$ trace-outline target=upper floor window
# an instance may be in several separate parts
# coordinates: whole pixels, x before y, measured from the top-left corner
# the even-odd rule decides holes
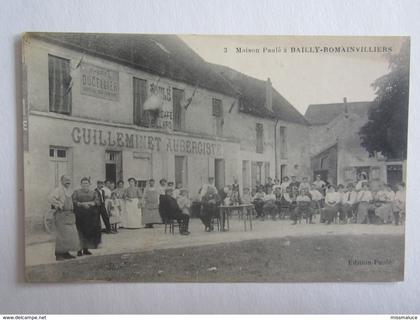
[[[263,124],[259,123],[257,123],[256,126],[256,152],[259,153],[263,153],[264,132],[263,128]]]
[[[172,89],[173,103],[173,129],[178,131],[186,129],[185,128],[185,111],[183,107],[182,106],[182,102],[184,98],[184,90],[183,90],[175,88]]]
[[[219,136],[223,134],[223,126],[224,122],[223,115],[223,109],[222,100],[214,98],[213,97],[212,104],[212,113],[215,119],[216,125],[216,135],[220,135]]]
[[[287,157],[287,128],[283,126],[280,126],[280,148],[280,158],[282,159],[286,159]]]
[[[51,55],[48,55],[48,64],[49,86],[49,111],[64,114],[71,114],[71,89],[72,84],[70,72],[70,60],[55,56]]]
[[[144,112],[143,106],[147,98],[147,93],[146,80],[140,79],[133,76],[133,121],[135,125],[141,126],[152,127],[153,118],[151,112]]]

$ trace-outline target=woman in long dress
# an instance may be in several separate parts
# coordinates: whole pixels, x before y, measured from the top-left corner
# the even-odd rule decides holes
[[[154,185],[156,183],[153,179],[149,179],[149,184],[146,188],[143,195],[142,207],[143,219],[143,224],[145,224],[146,228],[153,228],[153,224],[161,224],[162,222],[159,212],[159,197],[160,193]]]
[[[125,193],[124,182],[122,179],[117,182],[117,186],[113,192],[118,200],[119,200],[120,206],[120,222],[119,226],[120,228],[124,228],[126,224],[126,215],[127,217],[126,210],[124,197]]]
[[[140,201],[142,197],[141,190],[135,185],[136,181],[134,178],[129,178],[129,187],[125,190],[124,197],[126,204],[126,213],[125,211],[126,216],[124,220],[124,227],[131,229],[142,228],[142,215],[140,206],[141,202]]]
[[[368,188],[368,184],[367,182],[363,182],[361,186],[361,190],[358,193],[357,199],[358,205],[356,223],[369,223],[369,211],[372,207],[373,197],[371,192]]]
[[[87,249],[96,249],[101,241],[101,226],[99,209],[100,201],[97,193],[89,189],[90,185],[90,182],[88,178],[81,178],[81,189],[75,191],[72,196],[73,203],[76,220],[76,225],[78,232],[80,241],[81,249],[78,253],[78,256],[84,255],[89,255],[92,253]]]

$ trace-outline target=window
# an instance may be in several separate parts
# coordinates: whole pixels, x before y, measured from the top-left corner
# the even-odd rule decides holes
[[[172,92],[173,96],[173,129],[177,131],[184,130],[185,128],[184,121],[185,123],[184,116],[184,109],[181,104],[181,100],[182,102],[184,98],[184,90],[173,88]]]
[[[68,149],[63,147],[55,147],[51,146],[49,149],[49,187],[56,187],[60,185],[61,177],[63,175],[69,175],[70,171],[69,160]]]
[[[141,126],[148,127],[152,126],[153,122],[152,115],[150,112],[144,112],[143,106],[147,98],[146,80],[141,79],[133,77],[133,121],[135,125]]]
[[[216,130],[216,135],[220,136],[221,135],[223,134],[223,126],[224,122],[223,115],[223,109],[222,100],[214,98],[213,97],[212,104],[212,111],[214,118],[215,116]]]
[[[286,159],[287,157],[287,132],[287,128],[283,126],[280,126],[280,158],[282,159]]]
[[[257,123],[256,126],[256,152],[259,153],[263,153],[263,124],[259,123]]]
[[[329,155],[325,155],[327,156],[323,156],[320,160],[320,169],[325,169],[329,168]]]
[[[48,63],[49,85],[49,111],[64,114],[71,114],[71,91],[72,83],[70,73],[70,61],[66,59],[50,55],[48,55]]]

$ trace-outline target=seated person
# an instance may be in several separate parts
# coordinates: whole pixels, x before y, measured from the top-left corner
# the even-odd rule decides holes
[[[369,186],[367,182],[363,182],[361,185],[361,189],[358,193],[357,198],[358,205],[356,223],[370,223],[369,214],[369,213],[372,209],[373,205],[373,198],[372,193],[369,189]]]
[[[263,187],[258,187],[257,191],[253,198],[253,203],[255,207],[257,217],[263,217],[263,212],[264,200],[265,194],[263,190]]]
[[[177,201],[173,196],[173,189],[168,187],[165,191],[165,195],[162,195],[160,200],[159,207],[159,211],[161,212],[164,223],[166,223],[170,220],[177,220],[180,227],[180,233],[183,235],[187,235],[191,233],[188,231],[189,221],[189,215],[183,213],[178,205]]]
[[[272,191],[271,187],[267,187],[267,194],[264,196],[263,201],[264,201],[263,208],[263,218],[266,216],[271,216],[273,220],[275,220],[277,213],[276,197],[274,193]]]
[[[220,218],[219,205],[220,207],[221,201],[220,196],[219,196],[215,187],[209,186],[206,193],[202,199],[202,212],[200,218],[203,223],[205,227],[205,231],[208,232],[213,231],[212,218]]]
[[[337,214],[339,201],[340,201],[338,193],[335,190],[334,186],[330,185],[327,190],[326,192],[325,201],[325,207],[322,209],[321,214],[321,223],[326,222],[327,224],[331,224],[334,220]]]
[[[191,202],[188,196],[188,190],[184,188],[181,188],[179,191],[179,195],[177,199],[177,203],[183,214],[190,216],[190,210]]]
[[[295,207],[294,202],[291,195],[291,188],[289,187],[287,187],[285,192],[282,192],[281,205],[281,217],[283,217],[283,218],[291,212],[294,208]]]
[[[405,203],[406,199],[405,192],[405,183],[401,183],[397,185],[397,191],[395,195],[393,206],[394,221],[395,225],[399,225],[400,223],[404,223],[405,215]]]
[[[241,198],[241,203],[244,204],[251,204],[252,200],[251,194],[250,193],[250,189],[246,187],[243,190],[243,194]]]
[[[357,193],[354,188],[354,185],[351,183],[349,183],[345,191],[342,195],[340,207],[341,214],[343,215],[346,220],[347,223],[354,221],[354,212],[356,212],[357,206]]]
[[[374,198],[375,202],[375,214],[380,223],[392,223],[393,215],[393,203],[395,198],[395,194],[392,190],[388,184],[383,184],[381,190],[379,190]]]
[[[312,184],[309,192],[311,196],[312,201],[311,205],[313,209],[313,214],[315,214],[320,213],[321,209],[321,202],[323,198],[323,196],[321,192],[319,190],[316,184]]]
[[[345,197],[346,193],[345,187],[343,184],[339,184],[337,187],[337,193],[339,200],[337,207],[339,215],[339,219],[340,223],[345,223],[347,219],[347,212],[344,211],[343,206],[343,201]]]
[[[301,189],[300,194],[297,196],[296,201],[297,205],[293,213],[292,217],[293,223],[291,224],[295,225],[302,217],[305,218],[307,223],[313,223],[312,220],[312,214],[311,201],[312,203],[311,195],[309,192],[309,190],[304,188],[305,189]]]

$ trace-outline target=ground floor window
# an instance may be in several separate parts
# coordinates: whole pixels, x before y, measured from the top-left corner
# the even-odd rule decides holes
[[[403,170],[402,165],[387,165],[387,183],[391,185],[392,186],[394,186],[399,183],[403,182]]]
[[[65,147],[50,146],[49,151],[49,186],[53,186],[56,187],[60,185],[60,180],[62,175],[71,175],[71,167],[69,153],[69,149]]]

